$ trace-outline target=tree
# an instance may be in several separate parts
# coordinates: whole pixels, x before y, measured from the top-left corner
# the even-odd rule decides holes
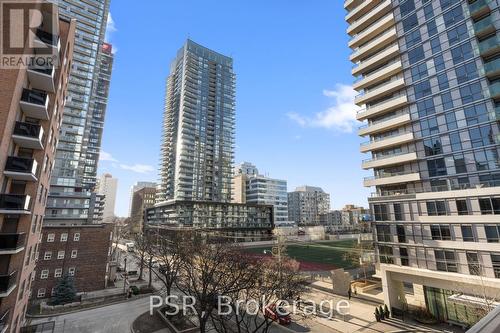
[[[139,233],[141,234],[136,234],[134,237],[135,248],[135,252],[139,261],[139,275],[138,279],[142,281],[143,275],[144,267],[146,263],[145,261],[148,253],[150,252],[150,241],[148,238],[147,234]]]
[[[364,281],[366,284],[367,280],[367,268],[371,263],[371,256],[373,252],[373,243],[370,241],[363,241],[360,236],[354,248],[344,254],[344,259],[347,261],[351,261],[356,267],[360,267],[363,271]]]
[[[73,302],[76,298],[76,291],[73,278],[67,275],[66,275],[61,279],[59,280],[55,288],[54,293],[51,299],[51,305],[60,305]]]

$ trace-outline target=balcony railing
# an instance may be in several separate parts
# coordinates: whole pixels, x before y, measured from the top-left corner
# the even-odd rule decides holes
[[[387,173],[381,172],[374,176],[364,177],[365,182],[367,180],[369,180],[380,179],[397,176],[400,176],[408,174],[412,174],[414,172],[404,172],[405,171],[401,172]]]
[[[0,253],[3,251],[14,251],[24,247],[25,243],[26,235],[23,233],[0,233]]]
[[[489,11],[489,3],[492,1],[490,0],[477,0],[471,4],[469,4],[469,10],[471,14],[471,16],[473,16],[481,14],[483,12]]]
[[[375,157],[367,159],[365,159],[362,161],[363,163],[377,161],[382,160],[399,156],[409,154],[412,152],[408,152],[404,151],[406,152],[402,152],[394,154],[386,155],[379,157]]]
[[[32,158],[26,158],[11,156],[9,156],[6,163],[5,170],[8,171],[16,172],[21,173],[33,173],[33,175],[36,171],[36,161]]]
[[[488,54],[494,51],[495,50],[500,48],[500,41],[497,35],[494,35],[480,42],[479,43],[479,50],[481,54]]]
[[[496,99],[500,97],[500,81],[497,81],[493,83],[490,83],[489,87],[490,91],[490,95],[491,97]]]
[[[0,332],[5,332],[8,327],[9,310],[7,310],[2,313],[0,313]]]
[[[21,101],[28,103],[40,105],[45,105],[47,99],[47,95],[46,93],[41,91],[31,90],[24,88],[22,94]]]
[[[482,35],[495,30],[495,27],[491,17],[491,15],[489,15],[474,23],[474,30],[478,35]]]
[[[16,122],[14,129],[13,134],[16,135],[35,138],[39,138],[41,127],[41,125],[22,122]]]
[[[0,210],[11,211],[25,211],[29,210],[30,196],[26,195],[14,194],[0,194]]]
[[[51,46],[56,47],[58,46],[58,43],[59,37],[48,32],[44,31],[40,29],[37,29],[36,34],[37,37],[44,43]]]
[[[405,112],[401,113],[397,113],[391,116],[369,123],[359,126],[358,129],[363,129],[374,126],[380,124],[382,124],[390,120],[407,115],[410,113],[408,112]]]
[[[0,274],[0,294],[2,293],[6,293],[15,285],[17,277],[17,272],[15,271],[8,274]]]
[[[361,143],[361,146],[365,146],[373,143],[376,142],[384,141],[384,140],[393,138],[405,135],[413,132],[405,132],[399,133],[399,132],[389,136],[379,137],[375,139]]]

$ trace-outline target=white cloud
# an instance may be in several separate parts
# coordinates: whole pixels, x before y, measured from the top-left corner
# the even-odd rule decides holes
[[[115,21],[114,21],[110,12],[108,12],[107,22],[106,26],[105,37],[105,42],[112,43],[111,39],[113,34],[119,30],[116,27]],[[112,52],[114,53],[118,52],[117,51],[116,45],[113,45],[113,49]]]
[[[119,162],[109,153],[101,150],[99,157],[100,162],[101,161],[104,161]]]
[[[149,165],[139,164],[129,165],[123,164],[119,164],[120,168],[138,173],[140,173],[144,174],[152,172],[154,170],[153,166]]]
[[[331,129],[337,131],[347,133],[352,133],[356,124],[356,113],[360,108],[354,104],[354,99],[357,93],[351,86],[341,84],[337,84],[334,90],[323,90],[323,95],[331,99],[332,99],[332,105],[323,111],[315,113],[312,117],[301,115],[297,113],[291,113],[287,114],[289,118],[298,124],[303,127],[311,127]]]

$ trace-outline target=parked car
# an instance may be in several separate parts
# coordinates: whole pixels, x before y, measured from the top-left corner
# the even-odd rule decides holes
[[[265,317],[277,322],[281,325],[289,325],[291,322],[291,318],[290,314],[285,308],[280,305],[273,304],[265,308],[265,314],[264,312]]]

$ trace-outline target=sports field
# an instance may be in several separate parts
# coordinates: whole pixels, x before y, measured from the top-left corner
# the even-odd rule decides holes
[[[357,267],[354,263],[349,260],[345,260],[345,253],[350,250],[352,250],[356,243],[356,240],[343,240],[339,241],[323,242],[319,243],[315,242],[300,244],[287,244],[286,250],[286,254],[290,257],[300,262],[300,269],[304,271],[308,271],[329,270],[337,268],[343,268],[347,269]],[[270,254],[264,254],[264,250],[271,251],[271,246],[267,247],[251,248],[244,249],[247,252],[264,256],[270,256]]]

